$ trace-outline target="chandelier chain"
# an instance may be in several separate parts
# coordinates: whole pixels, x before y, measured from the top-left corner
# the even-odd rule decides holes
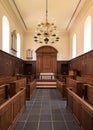
[[[46,24],[48,21],[48,0],[46,0]]]

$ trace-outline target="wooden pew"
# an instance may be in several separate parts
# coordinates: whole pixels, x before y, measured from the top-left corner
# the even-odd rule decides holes
[[[26,86],[26,79],[24,78],[22,79],[11,82],[7,84],[0,85],[0,105],[2,104],[7,100],[9,99],[7,98],[10,98],[15,95],[15,94],[21,90],[21,88],[27,87]]]
[[[0,79],[0,85],[7,84],[16,80],[16,77],[8,76],[2,76]]]
[[[25,75],[17,74],[16,77],[17,80],[22,78],[26,78],[26,83],[32,82],[35,78],[37,76],[35,74],[29,75]]]
[[[88,84],[84,84],[84,92],[85,96],[84,94],[84,99],[90,104],[93,106],[93,86]]]
[[[34,81],[28,83],[27,85],[26,83],[26,99],[30,100],[32,96],[32,94],[36,87],[36,80],[32,80]]]
[[[25,88],[22,89],[16,94],[11,98],[4,103],[0,106],[0,130],[12,130],[15,124],[18,120],[20,116],[20,115],[24,109],[25,105]]]
[[[79,76],[76,78],[78,81],[82,81],[84,83],[82,89],[84,97],[85,100],[92,105],[93,105],[93,82],[92,77],[88,76],[84,76],[80,77]]]
[[[80,126],[82,130],[93,130],[93,107],[81,98],[69,88],[67,88],[68,95],[67,102],[68,109],[69,107],[74,116],[79,126]]]
[[[21,88],[25,88],[26,86],[26,78],[22,78],[20,79],[10,83],[9,92],[10,97],[14,96],[14,94],[15,94],[21,90]]]
[[[3,84],[5,85],[1,85],[0,88],[0,106],[2,104],[8,99],[9,95],[8,91],[9,85],[7,84]]]
[[[70,87],[72,90],[74,92],[81,97],[83,96],[82,93],[83,95],[82,91],[83,85],[84,83],[82,81],[78,81],[74,79],[70,78],[67,78],[66,81],[66,85],[68,89]]]
[[[19,75],[19,74],[15,76],[17,76],[17,80],[18,79],[26,78],[26,99],[29,100],[31,99],[32,95],[33,92],[36,87],[36,85],[35,74],[31,75]]]
[[[87,84],[93,85],[93,77],[88,75],[84,75],[80,76],[76,76],[76,80],[80,81]]]
[[[66,84],[65,83],[58,80],[57,81],[57,87],[59,90],[63,98],[66,98],[67,97],[67,93]]]

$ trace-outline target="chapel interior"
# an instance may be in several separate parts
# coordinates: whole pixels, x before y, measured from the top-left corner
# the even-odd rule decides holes
[[[93,130],[93,36],[93,0],[27,0],[0,0],[0,130]]]

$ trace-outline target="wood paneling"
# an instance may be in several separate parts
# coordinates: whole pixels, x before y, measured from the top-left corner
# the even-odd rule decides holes
[[[54,48],[50,46],[42,46],[44,47],[40,47],[40,48],[36,50],[37,57],[36,66],[36,72],[39,73],[43,72],[46,73],[50,73],[51,72],[56,73],[57,71],[57,50]]]
[[[4,52],[1,50],[0,51],[0,75],[8,75],[12,76],[17,74],[18,73],[22,74],[23,72],[23,61],[20,59],[16,57]]]
[[[74,70],[72,69],[80,71],[81,75],[93,75],[93,50],[91,51],[86,53],[73,59],[69,61],[69,69],[71,69]]]
[[[23,74],[26,75],[31,75],[36,73],[36,61],[24,61],[24,65]]]

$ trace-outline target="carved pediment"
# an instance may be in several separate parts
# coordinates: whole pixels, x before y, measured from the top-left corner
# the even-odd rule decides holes
[[[57,53],[58,52],[54,47],[48,46],[43,46],[39,48],[36,50],[37,55],[39,53],[43,54],[46,53],[50,54],[51,53]]]

